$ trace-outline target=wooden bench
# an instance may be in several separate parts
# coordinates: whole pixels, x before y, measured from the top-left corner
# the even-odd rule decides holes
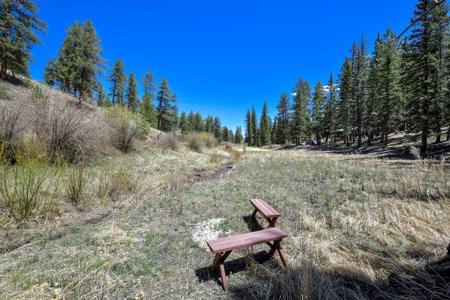
[[[265,243],[269,245],[270,247],[269,255],[272,256],[277,251],[284,266],[287,267],[287,259],[282,250],[280,243],[288,235],[284,231],[278,228],[271,228],[258,231],[235,235],[207,242],[209,248],[216,256],[210,269],[214,272],[219,267],[224,290],[228,289],[228,283],[225,271],[224,264],[226,259],[232,251],[250,247],[256,245]]]
[[[269,227],[275,227],[275,224],[277,220],[280,215],[280,213],[264,201],[265,200],[259,199],[250,199],[251,204],[254,206],[254,210],[252,215],[252,219],[256,217],[256,213],[259,212],[269,223]]]

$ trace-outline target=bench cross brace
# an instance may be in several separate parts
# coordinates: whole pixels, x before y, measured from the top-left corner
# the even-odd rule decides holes
[[[225,272],[224,263],[228,257],[232,250],[224,252],[215,254],[215,257],[212,265],[211,266],[211,272],[215,272],[217,268],[219,266],[222,283],[224,290],[228,290],[228,280]],[[284,267],[287,267],[287,259],[281,247],[281,240],[277,240],[272,243],[268,242],[267,243],[270,247],[270,251],[268,252],[269,256],[273,256],[277,252],[281,260]]]
[[[265,218],[269,223],[269,227],[275,227],[275,224],[278,218],[279,217],[274,217],[270,218]],[[255,208],[252,214],[252,219],[256,220],[256,215],[258,211],[256,208]]]

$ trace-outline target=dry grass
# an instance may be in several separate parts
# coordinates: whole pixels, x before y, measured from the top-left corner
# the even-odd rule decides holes
[[[446,246],[450,240],[450,170],[447,164],[423,161],[385,161],[361,155],[341,155],[300,151],[278,151],[250,148],[227,151],[217,149],[196,153],[179,148],[177,137],[158,133],[152,143],[146,144],[127,154],[80,151],[92,154],[81,177],[79,173],[61,173],[57,165],[34,169],[55,174],[53,183],[38,193],[26,222],[19,227],[6,212],[4,195],[0,204],[0,298],[13,299],[46,298],[143,298],[162,299],[171,298],[208,299],[212,298],[259,299],[356,299],[373,298],[436,299],[450,296],[450,285],[427,271],[426,266],[444,255]],[[230,292],[226,295],[208,271],[213,255],[200,243],[206,233],[198,228],[212,223],[209,233],[213,234],[245,232],[258,226],[246,223],[252,210],[247,200],[252,197],[261,197],[278,209],[282,215],[277,224],[290,234],[283,244],[290,260],[290,269],[284,270],[273,260],[258,264],[250,259],[240,260],[249,250],[232,253],[226,268],[233,271],[230,277]],[[26,172],[26,168],[3,165],[4,187],[10,187],[16,172]],[[34,97],[42,100],[39,106],[66,96],[50,89],[41,94],[36,90]],[[228,177],[216,178],[212,170],[232,161],[236,164]],[[101,124],[101,118],[97,112],[82,107],[83,119]],[[66,179],[74,184],[72,194],[84,201],[68,201]],[[50,122],[59,131],[64,129],[65,120]],[[26,181],[20,182],[14,197],[21,194],[21,186],[28,186]],[[8,90],[8,95],[19,95],[21,91]],[[256,246],[252,251],[267,250],[262,246]],[[44,203],[51,203],[51,208],[41,208]],[[36,115],[25,115],[31,121]],[[36,140],[32,134],[27,143]],[[83,189],[76,182],[81,178]],[[28,99],[31,95],[24,93],[23,98]],[[71,124],[84,126],[75,120]]]
[[[189,152],[163,152],[159,149],[140,151],[119,158],[127,169],[141,179],[138,187],[114,209],[112,215],[98,224],[86,225],[69,235],[53,241],[30,245],[0,256],[0,294],[5,298],[52,297],[89,299],[98,297],[121,298],[196,298],[228,297],[237,299],[368,298],[443,298],[447,287],[425,271],[425,265],[442,256],[450,239],[449,170],[443,165],[415,164],[406,166],[357,156],[344,156],[296,151],[253,151],[250,147],[228,177],[184,186],[181,174],[187,169],[213,166],[208,155]],[[250,230],[244,219],[252,210],[247,199],[256,196],[264,198],[283,213],[277,224],[290,234],[283,244],[290,260],[290,269],[284,270],[273,260],[260,264],[240,260],[226,267],[234,271],[230,278],[231,292],[225,295],[208,270],[213,256],[193,239],[199,223],[214,219],[223,220],[214,230],[221,232],[244,232]],[[230,261],[246,255],[246,250],[231,254]],[[171,182],[171,190],[160,194],[161,188]],[[103,158],[95,163],[102,166],[109,159]],[[255,252],[267,247],[254,247]]]
[[[202,152],[204,148],[212,148],[216,146],[217,145],[217,141],[215,137],[210,133],[205,132],[201,132],[199,133],[190,133],[186,136],[185,141],[186,139],[187,146],[190,150],[198,152]]]

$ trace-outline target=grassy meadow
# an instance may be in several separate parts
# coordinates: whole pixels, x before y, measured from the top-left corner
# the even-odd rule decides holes
[[[133,192],[116,204],[108,206],[110,213],[97,221],[71,225],[72,230],[51,239],[46,238],[51,227],[9,229],[14,237],[34,235],[33,241],[0,255],[0,298],[70,298],[203,299],[220,298],[253,299],[354,298],[444,298],[449,296],[449,285],[426,272],[426,265],[444,256],[446,246],[450,240],[450,186],[448,165],[414,161],[386,161],[358,155],[343,155],[302,150],[283,151],[246,149],[238,163],[217,149],[202,153],[153,150],[146,146],[129,155],[109,158],[93,163],[92,172],[122,166],[130,175],[139,180]],[[259,196],[278,209],[282,215],[276,225],[290,233],[283,245],[289,260],[289,269],[282,269],[276,258],[268,261],[260,250],[268,250],[263,246],[232,253],[225,266],[229,273],[230,292],[224,293],[217,279],[217,275],[208,272],[213,256],[205,247],[205,238],[249,231],[266,225],[260,217],[257,224],[249,221],[252,208],[247,200]],[[214,171],[224,164],[234,162],[234,168],[228,176],[214,176]]]

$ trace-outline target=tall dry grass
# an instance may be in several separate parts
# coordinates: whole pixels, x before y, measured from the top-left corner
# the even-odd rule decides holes
[[[210,133],[205,132],[201,132],[199,133],[195,132],[193,133],[189,133],[185,138],[188,148],[193,151],[200,152],[205,148],[212,148],[216,146],[217,144],[217,139]]]

